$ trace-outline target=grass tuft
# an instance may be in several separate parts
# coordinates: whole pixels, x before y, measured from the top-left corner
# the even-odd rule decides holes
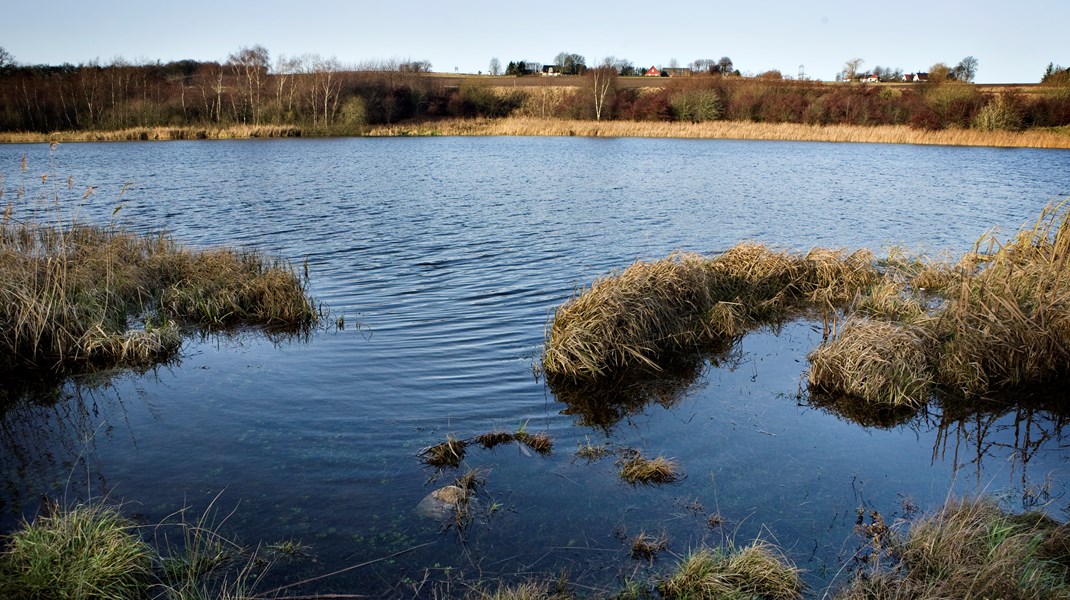
[[[151,573],[151,553],[149,547],[141,540],[132,523],[123,518],[115,508],[96,503],[78,505],[67,509],[51,506],[31,523],[25,523],[6,540],[6,546],[0,556],[0,592],[7,598],[90,598],[106,600],[124,600],[143,597],[148,589]]]
[[[793,600],[801,597],[803,587],[798,570],[785,559],[776,548],[765,542],[758,541],[739,550],[703,548],[692,553],[679,563],[672,575],[657,586],[662,596],[668,599],[707,598],[760,598],[772,600]]]
[[[658,484],[675,482],[680,479],[679,465],[676,460],[659,456],[655,458],[645,458],[635,451],[620,462],[620,477],[630,484]]]
[[[459,466],[466,453],[467,441],[458,439],[449,434],[446,441],[427,448],[422,452],[423,460],[426,464],[438,468],[450,467],[455,468]]]
[[[484,448],[491,449],[497,446],[509,443],[514,441],[514,434],[504,431],[497,430],[478,435],[475,439],[477,443],[481,444]]]

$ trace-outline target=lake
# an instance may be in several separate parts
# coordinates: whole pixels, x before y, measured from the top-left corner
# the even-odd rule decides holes
[[[1051,201],[1070,196],[1070,151],[708,140],[538,138],[396,138],[85,144],[0,146],[3,204],[22,187],[30,198],[60,197],[63,210],[88,222],[117,222],[137,232],[165,231],[190,246],[237,245],[260,248],[308,268],[312,294],[331,311],[326,326],[306,339],[270,339],[251,331],[189,339],[178,362],[146,373],[105,373],[68,383],[57,397],[31,399],[7,410],[0,423],[0,533],[37,512],[42,497],[76,500],[107,496],[143,523],[158,523],[185,506],[195,516],[214,503],[220,530],[250,545],[294,539],[308,545],[312,557],[274,567],[265,589],[376,561],[288,592],[428,596],[435,581],[514,580],[566,572],[584,590],[612,590],[625,580],[658,572],[701,543],[775,541],[803,570],[814,594],[846,578],[858,540],[853,533],[858,508],[880,511],[888,520],[937,507],[949,493],[989,493],[1015,509],[1042,507],[1063,520],[1070,511],[1070,442],[1058,414],[1011,410],[956,419],[933,410],[892,428],[864,426],[807,403],[804,356],[821,341],[822,325],[804,320],[746,335],[726,356],[696,366],[656,399],[619,414],[593,417],[561,401],[535,373],[551,311],[599,275],[680,249],[710,254],[751,239],[794,251],[823,246],[958,256],[994,226],[1007,237]],[[553,452],[543,457],[514,444],[469,448],[461,469],[437,472],[421,463],[420,451],[447,438],[521,429],[553,437]],[[420,500],[471,467],[483,472],[482,510],[462,531],[416,513]],[[575,455],[588,443],[676,458],[687,477],[669,486],[629,486],[618,477],[614,456],[591,462]],[[652,564],[631,559],[629,540],[640,532],[667,536],[669,551]]]

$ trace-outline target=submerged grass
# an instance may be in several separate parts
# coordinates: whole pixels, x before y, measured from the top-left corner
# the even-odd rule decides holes
[[[620,477],[630,484],[658,484],[675,482],[680,479],[681,475],[677,461],[660,456],[653,458],[647,458],[634,451],[620,461]]]

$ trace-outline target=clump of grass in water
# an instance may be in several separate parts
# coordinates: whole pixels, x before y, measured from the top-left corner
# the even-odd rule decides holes
[[[648,534],[645,532],[641,532],[631,541],[631,558],[638,560],[646,560],[651,561],[655,559],[657,554],[667,549],[668,545],[668,540],[665,535],[655,536]]]
[[[601,444],[592,444],[588,437],[585,443],[579,444],[576,455],[590,462],[598,461],[611,453],[607,445]]]
[[[468,441],[458,439],[449,434],[446,441],[427,448],[422,453],[424,462],[429,465],[438,468],[450,467],[455,468],[459,466],[465,455]]]
[[[514,441],[514,434],[504,431],[492,431],[480,435],[476,437],[476,442],[482,445],[484,448],[491,449],[497,446],[509,443]]]
[[[859,312],[874,317],[869,320],[851,319],[837,335],[811,353],[810,387],[817,391],[848,396],[873,405],[920,407],[934,390],[944,396],[972,399],[1010,389],[1048,384],[1070,376],[1070,270],[1066,269],[1070,254],[1070,212],[1065,204],[1049,205],[1033,225],[1025,227],[1005,246],[988,235],[954,267],[939,267],[927,276],[945,302],[931,311],[911,302],[908,292],[887,281],[854,303]],[[911,280],[917,287],[926,270],[922,269]],[[986,242],[989,248],[983,253],[978,250]]]
[[[181,345],[181,328],[190,327],[210,330],[256,325],[273,332],[306,332],[320,317],[302,282],[287,263],[255,252],[226,249],[191,251],[162,236],[137,235],[113,226],[70,225],[17,222],[10,208],[0,224],[0,321],[11,325],[0,330],[0,371],[27,368],[47,370],[55,374],[98,368],[148,366],[171,358]],[[130,329],[130,322],[143,322],[142,329]]]
[[[1058,523],[1040,513],[1006,514],[990,499],[951,499],[937,512],[914,523],[905,534],[891,534],[889,543],[892,554],[899,560],[856,578],[836,597],[842,600],[869,598],[1008,598],[1053,599],[1070,597],[1070,526]]]
[[[680,479],[679,465],[674,459],[670,459],[660,456],[653,458],[646,458],[633,450],[629,455],[620,461],[620,477],[630,484],[657,484],[674,482]]]
[[[151,550],[140,538],[133,524],[122,517],[117,509],[99,503],[78,505],[67,509],[52,505],[31,523],[25,523],[6,540],[6,546],[0,556],[0,596],[11,598],[98,598],[106,600],[121,600],[144,597],[151,580]]]
[[[793,600],[801,597],[803,588],[798,569],[789,563],[774,546],[761,540],[741,549],[725,548],[714,549],[703,548],[693,552],[680,562],[671,576],[657,586],[663,597],[670,599],[682,598],[761,598],[773,600]]]
[[[556,310],[548,331],[542,366],[548,378],[575,381],[598,381],[632,371],[661,371],[662,365],[678,357],[724,346],[725,339],[736,337],[761,324],[779,322],[810,308],[827,311],[850,300],[857,292],[876,281],[879,276],[869,253],[863,250],[847,256],[843,251],[816,249],[803,256],[768,249],[760,244],[742,243],[711,259],[696,254],[676,253],[656,262],[638,262],[618,273],[595,281],[591,286]]]

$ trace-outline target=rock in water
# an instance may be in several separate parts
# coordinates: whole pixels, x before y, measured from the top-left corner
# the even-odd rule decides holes
[[[459,507],[466,505],[470,502],[467,490],[455,485],[447,485],[432,492],[419,502],[415,510],[420,516],[441,520],[452,517]]]

